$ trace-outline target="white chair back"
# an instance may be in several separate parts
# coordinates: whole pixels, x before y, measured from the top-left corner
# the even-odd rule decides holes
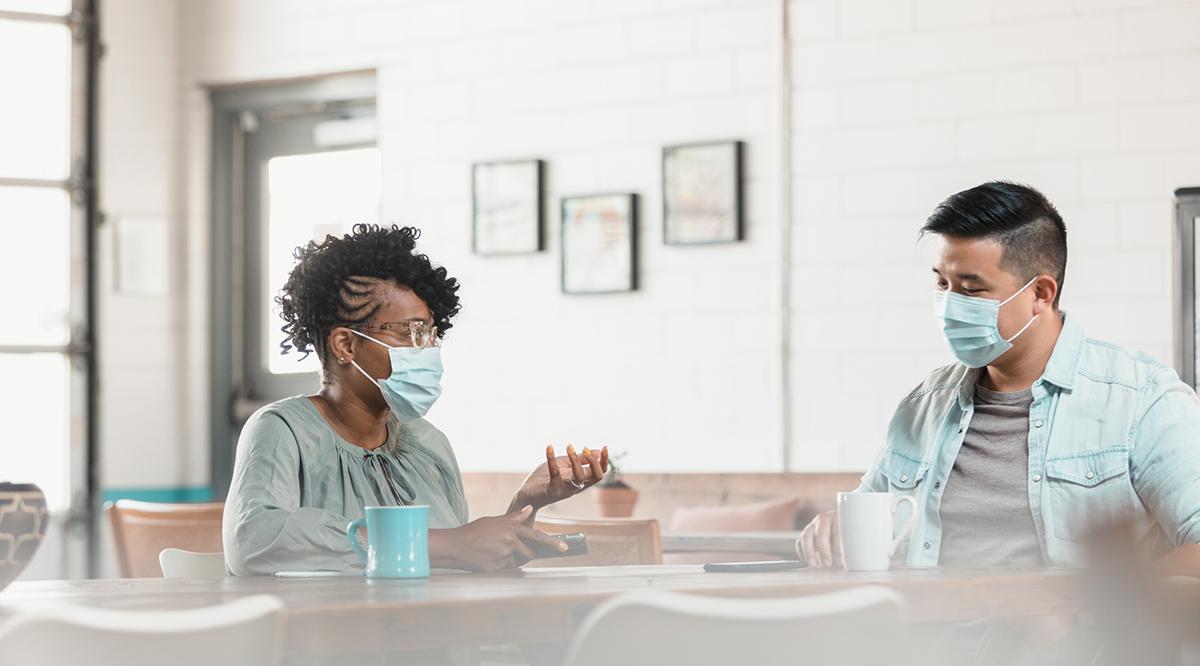
[[[905,654],[904,602],[895,592],[881,587],[863,587],[826,594],[782,599],[734,599],[664,592],[633,593],[604,603],[587,618],[572,643],[565,664],[569,666],[598,666],[616,664],[631,666],[754,664],[758,666],[809,664],[861,665],[895,662],[887,658]]]
[[[284,634],[283,603],[273,596],[259,595],[241,599],[219,606],[187,610],[165,611],[160,610],[132,611],[75,606],[47,607],[22,613],[0,626],[0,652],[4,657],[4,663],[60,665],[97,664],[121,664],[125,666],[162,666],[165,662],[177,666],[256,666],[282,663]]]
[[[226,577],[226,571],[223,553],[200,553],[174,548],[168,548],[161,551],[159,555],[159,561],[163,576],[167,578],[188,578],[218,579]]]

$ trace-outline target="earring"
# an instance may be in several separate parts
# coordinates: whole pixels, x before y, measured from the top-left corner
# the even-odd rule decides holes
[[[339,363],[344,364],[345,364],[345,359],[343,358],[339,358]]]

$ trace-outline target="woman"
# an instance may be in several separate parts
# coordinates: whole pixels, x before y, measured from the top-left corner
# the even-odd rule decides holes
[[[264,575],[283,570],[354,570],[363,566],[346,541],[346,523],[364,515],[364,506],[421,504],[430,506],[429,556],[433,567],[486,571],[518,567],[532,558],[531,545],[563,546],[558,540],[530,527],[538,509],[575,494],[598,481],[607,469],[607,452],[567,449],[567,456],[556,458],[552,447],[546,449],[547,462],[533,471],[513,498],[509,514],[469,521],[458,464],[445,435],[422,418],[440,394],[440,342],[459,310],[458,281],[415,250],[418,229],[359,224],[346,236],[311,242],[294,253],[298,261],[276,301],[285,321],[283,351],[315,352],[321,364],[321,388],[316,394],[285,399],[260,409],[246,423],[239,440],[233,480],[225,506],[222,532],[227,567],[234,575]]]

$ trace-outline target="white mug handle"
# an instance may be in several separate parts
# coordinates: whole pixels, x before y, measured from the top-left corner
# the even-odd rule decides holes
[[[889,553],[889,557],[893,556],[900,543],[908,537],[915,523],[917,516],[917,504],[915,500],[912,496],[905,495],[903,496],[897,496],[892,503],[892,511],[893,521],[899,505],[906,502],[910,504],[912,510],[910,518],[904,527],[892,542]]]

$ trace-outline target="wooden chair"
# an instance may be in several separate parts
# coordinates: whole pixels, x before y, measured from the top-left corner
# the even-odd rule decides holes
[[[120,500],[105,506],[111,525],[119,570],[122,577],[145,578],[162,576],[159,558],[160,553],[167,548],[177,548],[195,552],[210,553],[223,552],[221,530],[223,503],[192,503],[176,504],[154,503],[129,500]]]
[[[662,564],[662,548],[659,523],[654,519],[627,519],[623,518],[591,519],[539,516],[535,523],[535,528],[550,534],[584,533],[587,537],[589,551],[588,555],[534,560],[526,566],[534,567],[637,565]]]

